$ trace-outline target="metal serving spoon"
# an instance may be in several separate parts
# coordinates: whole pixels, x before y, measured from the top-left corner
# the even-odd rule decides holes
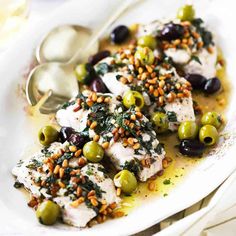
[[[57,27],[52,30],[44,37],[42,41],[36,49],[36,58],[39,64],[51,62],[57,62],[66,63],[73,57],[77,50],[84,48],[89,40],[92,34],[91,30],[85,27],[78,25],[62,25]],[[89,50],[89,54],[95,54],[98,50],[99,45],[97,41]]]
[[[45,102],[40,108],[40,112],[46,114],[52,113],[58,110],[63,102],[67,101],[71,98],[77,95],[79,91],[79,87],[74,71],[75,65],[79,63],[87,60],[88,56],[88,49],[94,46],[94,45],[105,32],[109,27],[128,7],[136,1],[134,0],[127,0],[121,7],[117,9],[107,21],[96,31],[92,34],[89,41],[87,45],[84,49],[79,49],[71,59],[66,63],[61,63],[55,62],[42,64],[34,68],[31,72],[28,78],[26,86],[26,93],[27,99],[30,105],[35,106],[39,102],[43,95],[49,91],[51,91],[48,96],[48,98]]]

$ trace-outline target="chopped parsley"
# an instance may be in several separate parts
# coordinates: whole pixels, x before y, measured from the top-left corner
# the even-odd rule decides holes
[[[191,60],[193,60],[197,62],[201,65],[202,65],[202,64],[198,56],[192,55],[191,58]]]
[[[139,161],[135,159],[129,162],[127,160],[124,165],[123,167],[122,165],[122,169],[129,170],[129,171],[134,173],[136,176],[138,173],[142,168],[142,167]]]
[[[177,122],[177,117],[176,113],[172,111],[168,111],[167,113],[168,119],[170,122]]]
[[[24,185],[23,184],[17,181],[14,183],[14,187],[16,188],[20,188]]]
[[[213,40],[212,33],[206,30],[202,25],[204,23],[202,19],[201,18],[197,18],[193,20],[192,23],[196,28],[198,33],[199,33],[203,41],[204,45],[204,47],[207,47],[211,45],[214,45]]]
[[[61,107],[61,109],[65,109],[70,106],[75,104],[75,100],[71,101],[69,101],[64,103]]]
[[[26,167],[30,169],[36,170],[37,168],[42,166],[42,162],[39,161],[35,159],[32,159],[28,165]]]
[[[68,160],[73,157],[73,153],[69,153],[68,152],[64,153],[57,161],[57,164],[61,164],[66,158]]]
[[[102,76],[107,73],[111,70],[111,68],[108,64],[104,62],[105,63],[100,63],[96,66],[96,70],[97,74]]]
[[[168,185],[172,183],[171,182],[170,179],[165,179],[163,182],[164,185]]]

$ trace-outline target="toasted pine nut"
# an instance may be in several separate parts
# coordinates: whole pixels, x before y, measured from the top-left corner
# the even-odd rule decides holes
[[[65,169],[61,168],[59,170],[59,177],[62,178],[63,178],[64,174],[64,170]]]
[[[61,188],[65,188],[65,184],[63,182],[59,181],[58,184]]]
[[[116,193],[117,196],[120,196],[121,194],[121,188],[117,188]]]
[[[72,152],[76,152],[77,151],[77,147],[75,146],[69,146],[69,150]]]
[[[92,205],[96,207],[97,205],[98,207],[98,201],[95,199],[93,197],[90,201]]]
[[[104,142],[103,144],[102,142],[102,146],[105,150],[106,149],[109,147],[109,142]]]
[[[96,134],[93,138],[93,141],[98,142],[100,138],[100,136]]]
[[[63,169],[64,168],[68,167],[68,161],[69,160],[65,159],[62,164]]]
[[[97,122],[95,121],[94,120],[90,126],[91,129],[93,129],[97,126]]]
[[[148,188],[150,191],[154,191],[156,186],[155,182],[153,181],[148,184]]]
[[[81,155],[82,151],[81,149],[80,149],[76,151],[74,155],[76,156],[74,157],[79,157]]]
[[[56,165],[56,167],[55,167],[53,172],[54,174],[58,174],[59,173],[60,165]]]
[[[81,187],[77,187],[76,193],[78,197],[80,197],[82,193],[82,188]]]

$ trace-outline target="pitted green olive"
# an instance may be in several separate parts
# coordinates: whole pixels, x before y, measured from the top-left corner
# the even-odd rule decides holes
[[[197,136],[198,132],[198,128],[197,124],[193,121],[186,121],[181,123],[178,129],[178,135],[180,140],[187,139],[193,139]]]
[[[156,129],[157,134],[158,133],[162,133],[168,130],[169,125],[168,118],[166,114],[162,112],[156,112],[152,115],[151,120],[155,125]]]
[[[151,35],[147,35],[143,36],[139,38],[137,43],[138,43],[139,46],[144,47],[148,47],[153,50],[156,48],[157,44],[157,42],[155,38]]]
[[[43,127],[39,130],[38,137],[40,143],[45,146],[49,146],[52,143],[56,141],[57,141],[58,137],[59,137],[59,133],[56,129],[51,126],[46,126],[44,127]]]
[[[199,134],[199,138],[201,142],[208,146],[214,145],[214,144],[218,142],[219,136],[217,129],[214,126],[210,125],[205,125],[200,129]]]
[[[138,47],[137,51],[135,53],[134,57],[140,61],[143,65],[150,65],[154,63],[154,59],[155,59],[153,52],[149,47]]]
[[[36,213],[36,215],[40,223],[46,225],[53,225],[57,220],[60,214],[60,208],[57,204],[50,200],[47,200],[43,202],[38,206]]]
[[[219,128],[222,124],[222,119],[219,113],[215,112],[208,112],[206,113],[202,116],[201,121],[202,125],[207,125],[207,124],[215,126],[217,128]]]
[[[179,9],[177,14],[177,18],[181,20],[182,21],[192,21],[194,19],[195,15],[195,10],[193,6],[194,5],[185,5]]]
[[[126,108],[130,108],[132,106],[136,106],[140,108],[142,108],[144,105],[144,99],[141,93],[138,93],[140,92],[129,90],[131,91],[127,91],[124,95],[123,100],[123,104]]]
[[[126,193],[127,194],[131,194],[137,187],[137,182],[136,178],[133,173],[127,170],[123,170],[121,171],[115,175],[114,180],[114,182],[116,186],[121,188],[122,192]]]
[[[86,158],[87,159],[92,162],[97,163],[95,162],[100,162],[103,158],[104,154],[104,150],[103,149],[98,143],[94,141],[89,141],[91,142],[86,143],[83,148],[83,154]]]

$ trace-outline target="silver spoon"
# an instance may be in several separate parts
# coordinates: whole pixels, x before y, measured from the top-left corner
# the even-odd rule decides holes
[[[48,98],[44,104],[43,103],[40,109],[40,112],[46,114],[52,113],[58,110],[63,102],[65,102],[79,93],[79,88],[77,80],[74,71],[75,65],[80,62],[85,61],[88,57],[88,49],[92,47],[99,39],[105,32],[108,28],[131,4],[135,2],[135,0],[128,0],[119,8],[112,15],[95,33],[93,33],[87,45],[84,49],[79,49],[71,59],[66,63],[48,63],[42,64],[34,68],[31,72],[28,78],[26,86],[26,93],[27,99],[30,105],[35,106],[44,94],[51,90],[51,92]]]
[[[67,63],[74,55],[76,51],[80,49],[85,47],[90,38],[92,34],[91,30],[85,27],[78,25],[61,25],[56,27],[47,34],[36,49],[36,58],[39,64],[51,62],[56,62]],[[94,47],[90,48],[89,52],[91,55],[97,52],[99,47],[98,42],[94,44]]]

